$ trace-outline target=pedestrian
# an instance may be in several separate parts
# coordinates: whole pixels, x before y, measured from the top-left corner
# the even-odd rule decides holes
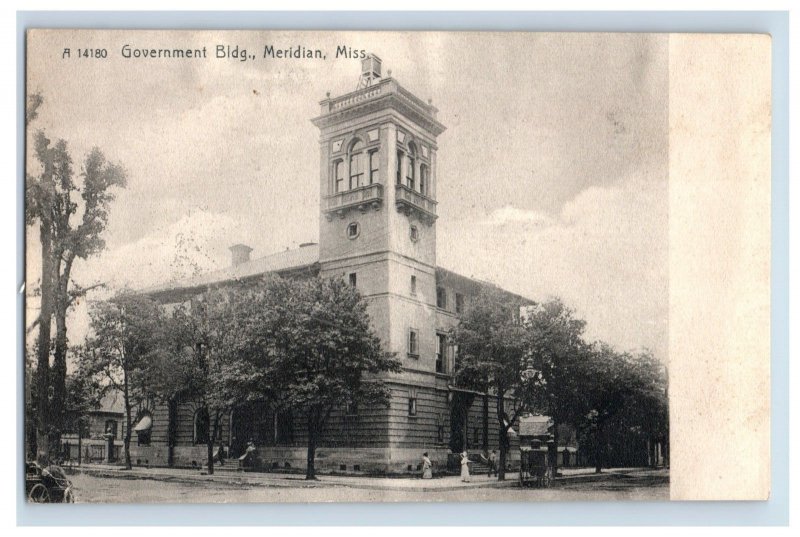
[[[492,477],[493,472],[495,476],[498,476],[497,461],[497,457],[496,450],[492,450],[488,458],[488,477]]]
[[[461,478],[462,482],[470,482],[469,461],[468,455],[467,451],[463,451],[461,455],[462,456],[461,461]]]
[[[432,463],[428,456],[427,452],[423,453],[422,466],[423,471],[422,476],[423,479],[432,479]]]

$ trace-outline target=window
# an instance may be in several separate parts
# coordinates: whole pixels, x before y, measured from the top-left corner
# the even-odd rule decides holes
[[[364,179],[364,153],[358,153],[356,154],[351,154],[350,159],[350,179],[349,188],[354,189],[364,185],[363,179]],[[360,143],[355,145],[354,149],[360,145]]]
[[[379,160],[379,155],[377,150],[374,150],[369,153],[369,184],[373,184],[379,182],[379,171],[380,167]]]
[[[419,176],[420,189],[420,193],[427,196],[428,194],[428,167],[424,164],[420,164],[420,172]]]
[[[402,184],[402,168],[404,156],[404,152],[397,150],[396,169],[396,184]]]
[[[349,276],[349,283],[352,287],[356,287],[357,285],[357,274],[355,273],[350,273]]]
[[[358,237],[360,233],[360,227],[358,222],[353,222],[348,225],[346,232],[349,239],[354,239]]]
[[[351,401],[350,401],[346,404],[345,409],[345,415],[348,416],[356,416],[358,413],[358,406],[357,402]]]
[[[437,334],[436,364],[436,373],[446,373],[446,347],[447,349],[446,335],[442,334]]]
[[[460,314],[464,312],[464,295],[460,294],[461,293],[456,293],[455,296],[455,305],[456,313]]]
[[[414,144],[409,144],[409,152],[407,160],[406,173],[406,185],[410,190],[415,190],[415,157],[416,153]]]
[[[473,434],[474,446],[476,447],[480,445],[480,429],[476,427],[476,428],[473,429]]]
[[[418,357],[418,335],[417,330],[413,328],[409,330],[408,347],[408,354],[414,357]]]
[[[417,227],[418,226],[412,225],[410,228],[410,238],[412,242],[417,242],[419,239],[419,231]]]
[[[437,417],[437,440],[440,444],[444,443],[444,436],[445,438],[444,430],[443,417],[441,413]]]
[[[344,166],[344,162],[341,160],[337,160],[334,165],[335,189],[335,193],[343,192],[344,188],[344,179],[345,175]]]
[[[193,442],[196,444],[207,444],[209,439],[209,415],[207,409],[201,408],[196,411],[194,417],[194,425]]]
[[[442,287],[437,287],[436,293],[437,307],[443,309],[447,308],[447,299],[446,290]]]
[[[416,416],[417,412],[417,394],[416,390],[412,389],[413,390],[409,390],[408,403],[408,416]]]
[[[117,422],[116,420],[106,420],[105,424],[104,433],[113,435],[113,438],[116,438],[118,429]]]
[[[415,274],[410,277],[410,289],[411,295],[416,295],[416,286],[417,282]]]

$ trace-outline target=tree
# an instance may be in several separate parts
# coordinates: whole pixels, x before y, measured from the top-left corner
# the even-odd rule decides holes
[[[207,447],[207,466],[209,475],[214,473],[214,449],[216,440],[220,434],[220,422],[225,412],[231,409],[240,392],[227,389],[235,385],[236,369],[230,367],[232,356],[225,342],[231,340],[227,336],[228,332],[235,329],[231,322],[236,316],[236,308],[247,303],[233,290],[211,290],[194,299],[189,306],[180,305],[175,310],[171,318],[165,320],[160,331],[159,342],[152,353],[148,354],[143,370],[145,384],[163,400],[192,399],[200,404],[199,411],[204,422],[205,440]]]
[[[556,298],[545,303],[526,308],[523,324],[526,332],[526,343],[528,355],[535,369],[541,371],[541,382],[533,389],[529,390],[529,408],[549,416],[553,419],[554,440],[558,445],[558,424],[577,425],[588,410],[584,390],[585,364],[587,357],[587,347],[582,337],[586,322],[576,318],[573,311]]]
[[[150,299],[140,295],[122,294],[110,301],[98,303],[90,311],[92,335],[87,339],[80,357],[80,365],[87,376],[92,377],[107,389],[118,389],[123,395],[126,417],[126,424],[124,440],[125,468],[131,469],[130,446],[133,423],[132,410],[134,405],[142,402],[149,394],[144,381],[143,366],[147,363],[149,355],[158,349],[159,331],[164,325],[164,316],[160,307]]]
[[[500,451],[498,479],[504,481],[507,455],[510,446],[509,431],[518,418],[528,407],[531,384],[523,380],[522,371],[526,368],[527,340],[525,328],[518,322],[519,304],[497,289],[487,289],[473,301],[454,330],[451,339],[458,350],[458,360],[456,364],[456,381],[459,385],[479,391],[492,392],[496,400],[496,413],[500,442]],[[510,409],[505,407],[510,402]]]
[[[304,416],[308,431],[306,479],[315,479],[315,449],[324,439],[324,427],[333,409],[346,404],[367,405],[388,404],[388,390],[378,375],[384,372],[399,371],[400,364],[393,356],[382,351],[380,341],[371,328],[365,302],[357,290],[340,279],[312,278],[305,280],[289,280],[273,277],[247,294],[247,299],[231,312],[231,330],[225,332],[235,360],[235,374],[226,376],[237,388],[255,398],[270,399],[276,402],[276,410],[289,409]]]
[[[51,409],[49,389],[50,383],[51,324],[54,309],[56,281],[53,238],[56,222],[57,185],[71,184],[72,178],[72,161],[66,147],[66,142],[61,140],[53,146],[40,130],[34,140],[34,153],[42,168],[39,176],[35,177],[29,174],[26,179],[26,225],[32,226],[39,222],[39,236],[41,251],[41,259],[39,332],[36,345],[37,359],[36,395],[37,421],[37,459],[44,464],[48,463],[51,440]]]
[[[641,445],[651,445],[655,442],[666,442],[668,435],[667,415],[666,380],[662,364],[648,351],[635,354],[617,351],[608,344],[599,342],[592,345],[589,358],[585,363],[585,374],[583,385],[589,409],[581,421],[582,443],[592,451],[596,472],[600,473],[602,468],[610,463],[610,448],[615,445],[618,451],[613,462],[633,465],[639,458],[630,454],[632,448],[641,453]]]
[[[53,145],[41,129],[34,136],[34,155],[41,168],[39,175],[28,174],[26,178],[26,225],[33,226],[38,223],[42,262],[40,286],[41,304],[37,345],[37,366],[40,371],[49,371],[49,375],[40,375],[37,381],[37,458],[46,461],[50,450],[49,443],[56,444],[65,416],[61,413],[66,401],[66,359],[68,342],[66,320],[67,313],[75,297],[86,290],[70,289],[73,262],[77,258],[84,259],[103,250],[106,246],[101,236],[108,222],[108,207],[114,198],[112,188],[125,186],[125,172],[119,165],[108,163],[100,150],[94,147],[85,160],[82,169],[82,186],[78,187],[73,179],[72,160],[65,141],[61,139]],[[29,96],[26,117],[28,123],[36,117],[43,100],[39,93]],[[52,319],[54,315],[56,323],[56,333],[52,369],[50,365]],[[73,216],[78,213],[80,203],[84,209],[78,222],[73,222]],[[47,401],[52,391],[52,401]]]

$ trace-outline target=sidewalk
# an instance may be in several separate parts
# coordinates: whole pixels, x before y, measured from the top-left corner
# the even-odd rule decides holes
[[[416,492],[463,490],[485,488],[502,488],[518,486],[518,472],[506,472],[506,480],[502,481],[483,475],[473,475],[468,483],[462,482],[460,476],[443,476],[428,480],[412,477],[384,477],[319,475],[317,481],[306,481],[303,474],[239,472],[224,468],[213,475],[204,475],[199,470],[166,468],[150,468],[136,467],[128,471],[119,466],[103,464],[88,464],[78,467],[73,467],[69,470],[99,477],[125,479],[146,479],[189,483],[206,482],[263,487],[291,487],[298,488],[321,487],[344,487],[373,490],[411,491]],[[561,476],[556,479],[555,486],[564,483],[589,482],[607,478],[611,475],[620,476],[655,472],[653,470],[634,468],[604,470],[602,474],[595,474],[592,468],[569,468],[560,470]]]

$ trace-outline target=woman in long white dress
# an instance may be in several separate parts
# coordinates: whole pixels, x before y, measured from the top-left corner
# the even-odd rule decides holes
[[[432,479],[432,463],[428,456],[426,451],[423,455],[423,472],[422,479]]]
[[[468,454],[466,450],[460,455],[462,456],[461,461],[461,478],[462,482],[469,482],[470,480],[469,463]]]

